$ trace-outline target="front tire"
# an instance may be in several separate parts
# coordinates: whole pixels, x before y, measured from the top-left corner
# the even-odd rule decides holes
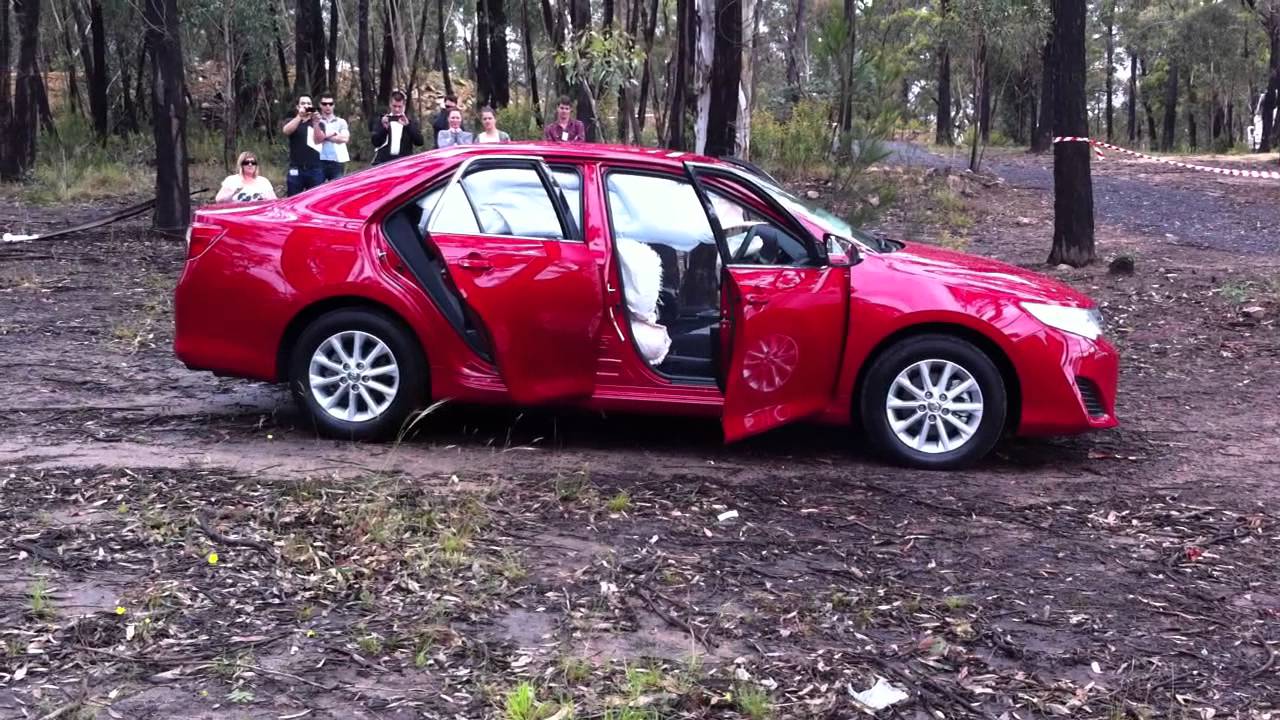
[[[426,401],[428,392],[426,361],[416,338],[403,324],[382,313],[364,309],[352,308],[333,311],[318,317],[299,336],[290,360],[289,382],[295,401],[309,415],[319,431],[328,436],[359,440],[379,440],[393,437],[402,427],[409,415]]]
[[[1001,374],[991,358],[974,344],[955,336],[932,334],[910,337],[889,348],[876,359],[865,377],[860,399],[861,421],[875,448],[891,462],[920,469],[947,470],[970,466],[989,453],[1002,434],[1007,416],[1007,392]]]

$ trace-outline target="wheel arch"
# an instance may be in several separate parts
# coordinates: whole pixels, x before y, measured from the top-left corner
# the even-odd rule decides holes
[[[1022,390],[1019,377],[1013,364],[1007,353],[990,337],[977,330],[960,324],[945,322],[929,322],[907,326],[885,337],[875,346],[862,363],[857,374],[851,401],[851,411],[856,421],[860,422],[859,404],[862,396],[866,375],[881,355],[897,344],[911,337],[926,335],[949,335],[969,342],[987,355],[996,366],[1005,384],[1008,404],[1004,431],[1010,432],[1016,431],[1021,418],[1022,404]]]
[[[345,295],[325,298],[314,302],[301,309],[289,322],[281,336],[276,352],[275,372],[277,381],[288,381],[290,357],[294,346],[305,328],[318,318],[332,311],[348,309],[365,309],[380,313],[402,326],[405,331],[417,341],[418,347],[426,359],[426,348],[422,338],[402,315],[386,304],[366,297],[355,295]],[[424,366],[429,370],[430,366],[427,362]]]

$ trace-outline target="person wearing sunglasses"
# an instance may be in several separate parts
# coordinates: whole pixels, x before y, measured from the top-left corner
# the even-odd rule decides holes
[[[309,95],[303,95],[298,98],[295,115],[285,122],[282,131],[287,138],[289,153],[289,166],[286,178],[286,194],[291,197],[321,184],[325,181],[320,161],[320,148],[324,138],[317,112]]]
[[[276,199],[275,189],[269,180],[259,174],[258,160],[253,152],[241,152],[238,158],[239,172],[229,176],[223,181],[215,199],[217,203],[232,202],[247,202]]]
[[[320,110],[319,121],[324,140],[320,152],[320,158],[324,181],[329,181],[342,177],[344,173],[344,164],[350,160],[346,145],[351,137],[347,122],[335,114],[335,101],[333,95],[325,94],[320,96]]]

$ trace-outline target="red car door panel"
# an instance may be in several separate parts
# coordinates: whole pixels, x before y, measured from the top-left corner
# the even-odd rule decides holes
[[[581,240],[561,198],[556,197],[553,211],[544,192],[559,194],[550,179],[550,171],[534,158],[488,158],[460,169],[455,182],[470,182],[471,173],[496,172],[487,178],[494,182],[476,181],[469,202],[502,228],[502,232],[476,233],[437,229],[434,219],[426,240],[438,251],[461,301],[482,323],[490,341],[496,364],[514,402],[526,405],[589,397],[594,390],[598,343],[597,336],[603,313],[603,292],[599,269],[590,248]],[[531,237],[509,232],[523,221],[529,228],[536,224],[543,235]],[[445,193],[441,202],[468,203],[468,193]],[[558,217],[565,237],[545,237],[562,234],[559,229],[544,232]],[[541,223],[529,223],[536,214]]]
[[[725,396],[722,424],[726,441],[731,442],[816,414],[827,406],[834,391],[843,350],[849,295],[849,276],[846,268],[832,267],[801,225],[744,174],[691,163],[685,164],[707,213],[721,254],[721,319],[718,379]],[[757,230],[742,230],[753,225],[771,227],[772,249],[769,253],[748,253]],[[725,224],[734,230],[736,246],[730,247]],[[786,252],[780,252],[781,238],[786,238]],[[721,209],[717,212],[712,197],[717,196]],[[721,211],[732,212],[733,217],[719,217]]]
[[[430,240],[440,253],[462,300],[482,320],[492,343],[496,362],[514,402],[531,404],[591,395],[594,388],[597,334],[602,315],[602,292],[595,260],[585,243],[521,238],[432,234]]]
[[[724,313],[730,323],[723,424],[726,441],[732,442],[817,413],[830,402],[840,363],[848,296],[848,274],[841,268],[729,267],[723,276],[730,289],[724,295],[729,304]]]

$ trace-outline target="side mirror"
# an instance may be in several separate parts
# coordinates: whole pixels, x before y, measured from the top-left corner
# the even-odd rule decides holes
[[[859,259],[857,248],[853,243],[845,238],[829,233],[824,238],[828,258],[828,262],[831,267],[848,267],[857,263]]]

